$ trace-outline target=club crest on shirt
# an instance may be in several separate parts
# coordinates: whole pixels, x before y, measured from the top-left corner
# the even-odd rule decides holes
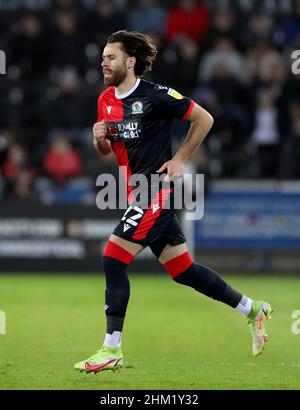
[[[131,108],[132,106],[132,114],[139,114],[143,113],[143,105],[141,101],[136,101],[132,104]]]

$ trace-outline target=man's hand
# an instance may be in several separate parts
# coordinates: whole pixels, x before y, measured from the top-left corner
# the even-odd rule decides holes
[[[107,125],[105,121],[104,120],[94,124],[93,129],[93,131],[94,139],[99,142],[104,139],[107,133]]]
[[[167,174],[164,179],[165,182],[174,181],[180,178],[184,175],[184,164],[181,160],[173,158],[173,159],[168,161],[164,163],[161,168],[155,172],[160,173],[167,169]]]
[[[105,121],[102,121],[95,123],[93,127],[93,137],[94,135],[93,141],[95,149],[102,154],[105,155],[109,154],[112,151],[110,141],[106,139],[107,131],[107,125]]]

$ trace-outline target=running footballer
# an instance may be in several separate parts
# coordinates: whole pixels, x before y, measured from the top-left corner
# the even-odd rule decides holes
[[[143,174],[149,182],[152,174],[166,174],[166,181],[171,181],[184,175],[184,163],[202,142],[209,132],[213,124],[213,117],[191,99],[182,95],[172,88],[146,81],[142,77],[144,73],[150,70],[155,60],[157,51],[150,36],[140,33],[123,30],[112,34],[109,38],[103,52],[102,68],[106,89],[100,96],[98,102],[98,119],[93,128],[94,145],[99,154],[106,155],[113,151],[117,158],[119,165],[126,167],[125,180],[127,184],[128,208],[108,240],[103,257],[103,267],[106,279],[105,304],[105,311],[107,323],[106,334],[102,347],[96,354],[75,364],[75,369],[95,373],[105,370],[114,370],[123,366],[121,338],[130,292],[130,287],[127,272],[128,265],[148,245],[173,280],[180,284],[188,286],[209,297],[226,304],[246,316],[252,335],[252,349],[254,357],[261,353],[267,340],[266,325],[272,311],[270,304],[266,302],[253,300],[234,289],[210,268],[194,263],[189,253],[185,238],[173,207],[174,193],[172,182],[165,188],[162,183],[154,187],[154,193],[143,207],[137,205],[133,190],[128,181],[132,174]],[[174,117],[192,123],[186,138],[176,153],[172,155],[170,127]],[[171,206],[163,206],[168,201]],[[149,184],[144,189],[149,190]]]

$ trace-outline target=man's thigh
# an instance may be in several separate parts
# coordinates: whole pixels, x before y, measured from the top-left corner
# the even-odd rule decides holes
[[[178,256],[187,251],[186,239],[185,238],[180,224],[178,220],[176,215],[173,215],[168,224],[157,239],[149,244],[151,250],[161,263],[165,263],[170,260]]]
[[[145,248],[143,246],[133,242],[128,241],[113,234],[112,233],[109,239],[110,241],[115,243],[121,247],[126,250],[133,255],[136,256]]]
[[[169,261],[175,258],[188,251],[188,247],[186,243],[182,243],[184,244],[173,245],[167,244],[163,250],[159,258],[159,262],[162,264],[164,264]]]

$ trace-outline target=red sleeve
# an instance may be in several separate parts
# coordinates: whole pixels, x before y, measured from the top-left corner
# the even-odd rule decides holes
[[[97,122],[99,122],[103,120],[104,118],[102,108],[102,95],[100,95],[98,99],[98,113]]]

